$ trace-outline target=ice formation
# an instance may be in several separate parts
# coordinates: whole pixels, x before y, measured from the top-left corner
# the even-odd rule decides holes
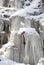
[[[44,58],[41,58],[38,63],[37,65],[44,65]]]
[[[1,5],[3,6],[0,6],[0,31],[4,31],[4,33],[2,32],[0,32],[1,39],[0,43],[1,41],[4,45],[1,44],[0,55],[3,55],[5,57],[7,57],[5,58],[2,58],[4,57],[0,56],[1,59],[0,60],[0,65],[4,65],[2,64],[6,65],[4,64],[9,65],[9,64],[12,65],[26,65],[24,64],[29,65],[27,64],[32,65],[41,65],[43,59],[41,59],[43,56],[43,52],[44,48],[41,47],[43,47],[44,39],[44,11],[43,11],[41,3],[42,3],[41,0],[26,0],[28,1],[23,0],[19,1],[21,0],[12,0],[14,1],[10,0],[12,1],[6,0],[8,1],[4,0],[2,4]],[[38,61],[41,60],[40,62]],[[8,58],[7,60],[6,58]],[[0,1],[1,3],[1,0]]]

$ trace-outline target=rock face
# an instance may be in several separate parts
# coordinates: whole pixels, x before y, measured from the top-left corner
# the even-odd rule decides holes
[[[10,0],[9,3],[9,4],[11,7],[15,7],[15,0]]]
[[[9,3],[9,4],[11,7],[15,7],[16,9],[20,9],[22,6],[22,4],[21,0],[10,0]]]
[[[15,4],[15,8],[20,9],[22,5],[20,4],[22,4],[21,1],[22,0],[14,0]]]
[[[39,26],[39,21],[36,21],[32,19],[31,23],[31,27],[36,29],[36,30],[39,34],[39,30],[40,24]]]
[[[1,19],[0,21],[0,31],[3,31],[4,25],[4,23]]]
[[[3,0],[3,5],[4,7],[8,7],[9,1],[10,0]]]
[[[2,6],[2,0],[0,0],[0,6]]]

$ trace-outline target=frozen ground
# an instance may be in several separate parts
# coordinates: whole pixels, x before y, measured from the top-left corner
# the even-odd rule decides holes
[[[0,65],[26,65],[23,63],[18,63],[10,60],[3,56],[0,56]],[[29,65],[28,63],[27,65]]]

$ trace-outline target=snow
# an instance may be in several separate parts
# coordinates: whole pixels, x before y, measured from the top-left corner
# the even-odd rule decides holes
[[[38,63],[37,65],[44,65],[44,58],[41,58]]]
[[[38,5],[42,4],[40,3],[41,2],[41,0],[33,0],[30,4],[30,5],[26,7],[24,7],[24,9],[20,9],[20,10],[18,10],[12,7],[12,8],[2,7],[0,6],[0,14],[3,16],[3,15],[10,15],[10,18],[15,16],[27,17],[28,16],[30,19],[40,20],[41,19],[44,18],[44,13],[41,10],[42,7],[40,6],[39,8]],[[9,10],[9,12],[5,10]],[[2,14],[2,12],[5,12]],[[40,14],[42,12],[42,14]],[[29,1],[28,1],[29,4]],[[34,15],[34,14],[36,14]],[[36,13],[35,12],[36,12]],[[5,19],[5,18],[4,19]],[[8,20],[8,19],[7,19]]]
[[[22,9],[12,15],[11,17],[14,16],[18,15],[21,16],[26,16],[27,13],[34,13],[34,11],[38,12],[40,10],[38,9],[33,9],[37,7],[38,7],[39,3],[41,0],[34,0],[31,4],[30,6],[29,6],[24,9]]]
[[[24,2],[24,7],[23,5],[24,8],[30,5],[31,2],[27,0],[27,1]]]
[[[40,62],[44,61],[44,58],[42,58],[38,61]]]
[[[41,19],[39,23],[42,24],[44,23],[44,18],[42,19]]]
[[[29,19],[39,20],[41,19],[44,18],[44,12],[43,11],[41,11],[41,8],[37,6],[40,5],[41,0],[33,0],[28,7],[26,7],[24,9],[20,9],[20,10],[16,11],[17,9],[14,8],[4,8],[4,7],[0,7],[0,18],[2,18],[3,17],[3,15],[10,15],[10,19],[11,17],[15,17],[15,16],[28,17]],[[0,56],[0,65],[3,65],[4,64],[4,65],[26,65],[24,63],[17,63],[17,62],[15,62],[8,59],[6,57],[3,56]],[[21,33],[25,32],[30,34],[32,34],[32,33],[37,33],[38,36],[38,34],[34,28],[20,28],[19,31],[17,31],[18,34],[21,34]],[[0,49],[0,51],[4,52],[5,49],[7,48],[10,48],[14,46],[14,43],[10,41],[8,43],[2,46],[2,48]],[[23,26],[24,26],[24,23],[22,23],[22,20],[20,24]],[[10,20],[8,18],[4,18],[4,20],[6,19],[6,20]],[[14,33],[15,31],[11,31],[11,33]],[[41,60],[43,60],[44,61],[44,59],[40,59],[40,61],[39,62],[41,62]],[[29,3],[29,2],[26,2],[26,3]],[[42,23],[43,26],[44,24]],[[7,12],[6,10],[8,10]],[[16,12],[15,11],[16,11]],[[3,13],[4,12],[4,13]],[[36,13],[35,12],[36,12]],[[42,13],[41,13],[42,12]],[[34,14],[35,13],[35,14]],[[40,13],[41,13],[41,14]],[[3,54],[3,53],[2,53]]]
[[[20,34],[26,31],[26,28],[20,28],[18,32],[18,34]]]
[[[23,63],[18,63],[8,59],[2,55],[2,57],[0,54],[0,65],[26,65]],[[31,64],[26,64],[29,65]]]
[[[23,2],[26,4],[29,4],[31,2],[27,0],[28,1]]]
[[[20,28],[18,32],[18,34],[22,34],[24,32],[25,34],[25,32],[29,34],[34,34],[32,33],[36,34],[35,33],[39,36],[35,29],[36,28]]]
[[[41,0],[33,0],[31,4],[29,4],[31,5],[23,9],[21,9],[16,12],[12,15],[11,16],[10,18],[15,16],[28,17],[30,18],[28,19],[32,19],[31,20],[33,19],[35,20],[39,20],[43,18],[44,18],[44,12],[42,12],[42,8],[41,10],[42,6],[38,7],[38,5],[40,5]],[[34,12],[36,12],[35,14],[34,16]],[[30,16],[30,14],[31,14],[31,15]]]
[[[24,27],[25,24],[21,21],[21,23],[20,24]]]
[[[3,45],[1,49],[4,50],[8,48],[10,48],[14,46],[14,43],[10,41],[11,42],[6,43],[8,44]]]
[[[2,56],[0,56],[0,65],[13,65],[17,63],[15,62],[14,62]]]
[[[33,8],[39,7],[37,6],[41,3],[38,3],[42,1],[40,0],[33,0],[33,1],[30,6]]]
[[[14,63],[14,62],[6,58],[7,57],[0,56],[0,65],[4,65],[2,64],[6,65],[10,65],[8,64],[13,65]]]

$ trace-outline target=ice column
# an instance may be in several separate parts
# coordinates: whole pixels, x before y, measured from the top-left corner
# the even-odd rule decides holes
[[[25,32],[25,43],[26,41],[25,50],[25,54],[24,63],[31,63],[29,64],[34,65],[35,64],[36,65],[37,64],[39,59],[43,56],[41,45],[41,42],[39,34],[38,34],[34,28],[29,28],[31,29],[27,29]]]

